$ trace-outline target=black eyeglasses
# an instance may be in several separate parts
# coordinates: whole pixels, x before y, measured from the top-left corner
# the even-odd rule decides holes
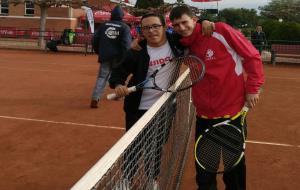
[[[150,29],[156,30],[161,29],[159,28],[163,26],[161,25],[155,24],[151,26],[143,26],[140,28],[144,31],[150,31]]]

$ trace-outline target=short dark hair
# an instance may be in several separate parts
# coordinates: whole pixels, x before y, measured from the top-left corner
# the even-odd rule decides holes
[[[165,17],[163,15],[155,13],[146,13],[148,14],[143,15],[140,22],[142,23],[142,20],[149,17],[155,17],[159,18],[162,25],[162,26],[166,26],[166,24]]]
[[[189,17],[193,17],[194,15],[192,11],[189,7],[185,5],[183,5],[175,7],[171,10],[170,15],[169,17],[171,21],[175,21],[173,20],[176,19],[180,18],[185,14],[189,16]]]

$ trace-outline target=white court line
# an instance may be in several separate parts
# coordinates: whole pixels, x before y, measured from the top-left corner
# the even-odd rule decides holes
[[[300,148],[300,145],[283,144],[281,143],[268,142],[258,141],[249,140],[245,141],[248,143],[257,144],[269,145],[276,146],[293,147]]]
[[[67,122],[53,121],[37,119],[27,118],[16,117],[8,116],[0,116],[0,118],[9,119],[21,120],[28,121],[41,122],[48,123],[61,124],[68,125],[83,126],[99,128],[112,129],[121,130],[125,130],[124,128],[120,127],[106,126],[102,126],[91,124],[85,124],[79,123]]]
[[[299,80],[300,78],[298,77],[287,77],[273,76],[267,76],[264,78],[278,79],[282,79],[295,80]]]
[[[0,67],[0,69],[4,69],[2,68],[9,70],[18,70],[27,71],[42,72],[56,72],[60,73],[73,72],[71,71],[63,71],[53,70],[39,69],[26,69],[18,68],[4,67]]]
[[[53,121],[37,119],[27,118],[16,117],[8,116],[0,116],[0,118],[9,119],[21,120],[28,121],[41,122],[48,123],[61,124],[68,125],[83,126],[99,128],[112,129],[121,130],[125,130],[124,128],[120,127],[106,126],[102,126],[91,124],[83,124],[79,123],[67,122]],[[245,141],[248,143],[257,144],[269,145],[276,146],[293,147],[300,148],[300,145],[283,144],[281,143],[268,142],[249,140]]]

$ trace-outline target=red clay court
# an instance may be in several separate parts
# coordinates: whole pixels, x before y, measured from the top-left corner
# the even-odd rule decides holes
[[[89,109],[90,98],[98,70],[97,55],[85,55],[78,53],[57,53],[37,51],[21,51],[0,49],[0,148],[0,189],[11,190],[67,190],[104,154],[124,133],[124,116],[122,108],[122,101],[109,101],[103,98],[98,109]],[[248,120],[247,167],[247,189],[252,190],[289,190],[300,189],[299,176],[300,167],[299,163],[300,151],[300,121],[298,117],[300,110],[300,65],[279,65],[274,66],[265,65],[266,81],[260,102],[256,108],[249,113]],[[191,145],[181,185],[182,190],[196,189],[194,174],[193,148]],[[111,90],[107,88],[105,94]]]

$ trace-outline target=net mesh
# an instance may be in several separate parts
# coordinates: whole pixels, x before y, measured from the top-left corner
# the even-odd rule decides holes
[[[143,116],[92,168],[70,189],[73,190],[136,190],[150,190],[154,189],[167,190],[173,190],[179,188],[179,183],[183,168],[191,132],[191,128],[193,124],[195,116],[195,112],[190,100],[190,89],[179,93],[167,93],[162,96]],[[179,86],[190,82],[190,78],[187,70],[178,80],[175,85]]]

